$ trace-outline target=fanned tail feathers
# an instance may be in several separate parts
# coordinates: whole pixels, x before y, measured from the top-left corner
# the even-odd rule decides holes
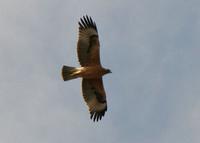
[[[74,67],[66,66],[64,65],[62,69],[62,76],[64,81],[65,81],[77,78],[78,77],[77,73],[78,69]]]

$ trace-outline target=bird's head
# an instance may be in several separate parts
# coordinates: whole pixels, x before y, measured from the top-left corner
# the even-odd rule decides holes
[[[106,69],[106,75],[108,73],[112,73],[110,69]]]

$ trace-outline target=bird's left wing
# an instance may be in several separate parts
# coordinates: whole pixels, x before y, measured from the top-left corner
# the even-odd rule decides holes
[[[106,95],[104,90],[102,78],[96,79],[85,79],[83,78],[82,82],[82,86],[83,96],[89,108],[90,113],[91,115],[91,119],[94,121],[102,120],[101,119],[104,115],[107,110],[107,108]]]

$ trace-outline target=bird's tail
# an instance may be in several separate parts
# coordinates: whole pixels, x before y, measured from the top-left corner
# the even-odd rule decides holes
[[[65,81],[77,78],[79,77],[78,72],[79,74],[79,69],[78,69],[74,67],[66,66],[64,65],[62,68],[62,76],[64,81]]]

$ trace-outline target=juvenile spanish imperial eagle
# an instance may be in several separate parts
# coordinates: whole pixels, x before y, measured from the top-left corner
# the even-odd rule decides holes
[[[64,81],[65,81],[77,78],[82,78],[82,91],[84,99],[87,104],[88,105],[91,116],[90,118],[95,122],[96,121],[101,120],[107,110],[107,106],[106,95],[103,84],[102,77],[104,75],[112,72],[108,69],[106,69],[101,66],[100,59],[100,52],[99,54],[100,45],[98,37],[98,33],[97,28],[95,23],[91,18],[86,15],[81,18],[79,23],[79,37],[77,45],[77,49],[78,57],[81,67],[77,68],[75,67],[63,66],[62,71],[62,76]]]

